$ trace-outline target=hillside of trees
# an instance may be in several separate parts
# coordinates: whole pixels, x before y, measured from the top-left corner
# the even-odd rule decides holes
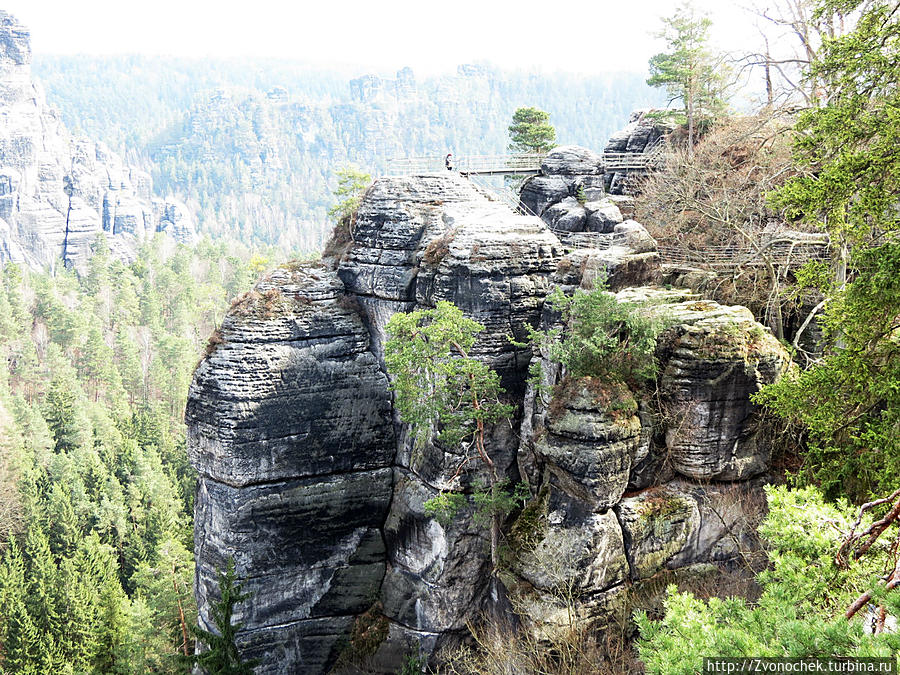
[[[487,66],[460,66],[456,74],[418,80],[408,68],[389,78],[367,75],[350,80],[348,74],[279,61],[183,61],[144,57],[47,57],[36,59],[34,70],[70,128],[104,141],[151,172],[158,190],[181,197],[199,217],[200,230],[258,245],[275,244],[290,251],[318,251],[330,228],[326,216],[336,169],[352,163],[373,174],[390,172],[390,158],[426,155],[505,153],[508,142],[507,127],[515,109],[532,104],[549,112],[559,141],[602,150],[611,133],[625,125],[632,110],[664,103],[661,93],[649,88],[641,75],[624,73],[590,77],[501,71]]]
[[[144,244],[136,261],[127,265],[110,257],[104,242],[99,240],[87,274],[79,279],[72,273],[36,274],[7,263],[0,279],[0,535],[4,541],[0,564],[0,636],[3,673],[112,673],[185,672],[178,656],[193,653],[193,637],[188,628],[197,621],[193,592],[193,499],[196,480],[187,460],[182,415],[191,374],[209,335],[227,308],[227,300],[248,287],[268,261],[241,248],[204,240],[194,248],[177,247],[160,235]]]

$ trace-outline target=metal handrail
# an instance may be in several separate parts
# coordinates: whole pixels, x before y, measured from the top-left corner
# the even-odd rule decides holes
[[[483,155],[471,155],[455,158],[452,169],[463,174],[539,173],[545,154],[529,154]],[[626,152],[603,152],[604,172],[626,170],[645,170],[659,166],[665,162],[664,144],[654,143],[648,151],[638,153]],[[389,163],[391,170],[401,174],[427,173],[446,171],[445,156],[422,156],[391,159]]]

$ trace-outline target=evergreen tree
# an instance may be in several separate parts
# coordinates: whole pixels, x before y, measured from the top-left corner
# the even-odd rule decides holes
[[[520,107],[514,112],[512,123],[508,128],[510,140],[508,150],[517,153],[524,153],[543,154],[548,152],[554,147],[556,139],[556,132],[554,128],[549,122],[550,114],[535,107]]]
[[[27,562],[26,569],[26,588],[25,603],[32,621],[40,634],[44,636],[53,636],[58,635],[62,616],[57,596],[60,586],[57,571],[46,535],[41,530],[38,524],[34,523],[29,529],[25,544],[24,555]]]
[[[649,61],[650,77],[646,83],[655,87],[665,86],[672,100],[680,100],[684,106],[688,131],[688,147],[692,148],[698,131],[710,124],[725,106],[723,95],[724,89],[723,64],[711,51],[708,45],[708,32],[712,22],[708,17],[698,16],[690,2],[684,2],[673,16],[661,19],[665,27],[656,35],[665,40],[669,51],[654,55]]]
[[[499,375],[484,363],[471,355],[477,334],[484,330],[484,326],[463,316],[461,310],[451,303],[440,300],[434,309],[394,314],[386,325],[389,338],[385,345],[385,363],[393,379],[391,385],[396,397],[396,405],[402,419],[411,426],[420,444],[432,436],[449,447],[457,448],[466,440],[471,441],[488,474],[489,493],[481,496],[490,522],[491,559],[495,572],[499,567],[499,544],[501,519],[504,515],[502,505],[509,505],[508,495],[486,445],[486,425],[507,419],[514,409],[500,400],[502,391]],[[440,518],[450,519],[463,502],[462,494],[446,493],[431,501],[430,510]]]
[[[219,570],[219,600],[211,605],[210,610],[215,632],[192,626],[192,630],[198,639],[206,646],[207,650],[191,658],[210,675],[252,675],[256,661],[243,662],[234,639],[242,624],[233,624],[234,606],[250,597],[242,592],[242,585],[235,580],[234,560],[230,557],[224,570]]]
[[[14,540],[10,540],[0,565],[0,638],[2,638],[2,653],[0,663],[4,672],[38,673],[43,661],[42,650],[45,646],[40,632],[31,618],[25,600],[27,591],[25,563],[20,549]]]
[[[801,282],[826,295],[820,319],[826,334],[825,357],[805,371],[797,372],[764,390],[761,397],[775,412],[808,428],[812,442],[803,473],[806,478],[821,483],[830,496],[846,495],[858,501],[900,487],[900,345],[897,340],[897,318],[900,314],[900,224],[896,201],[900,190],[900,89],[900,22],[895,3],[822,2],[823,11],[837,7],[846,12],[862,4],[865,9],[854,32],[826,42],[813,65],[814,74],[829,85],[827,104],[803,114],[797,124],[796,157],[802,171],[777,192],[772,201],[789,216],[828,232],[836,255],[833,265],[813,264],[801,272]]]
[[[43,408],[43,414],[54,440],[54,448],[56,452],[68,452],[81,445],[85,442],[84,428],[82,424],[82,414],[73,382],[67,377],[59,374],[51,383]]]
[[[348,219],[356,212],[362,199],[363,194],[372,181],[371,175],[353,166],[348,166],[337,170],[337,186],[333,192],[333,196],[341,200],[328,211],[329,217],[338,222]]]

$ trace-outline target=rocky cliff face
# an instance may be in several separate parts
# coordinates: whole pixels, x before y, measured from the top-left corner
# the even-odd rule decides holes
[[[209,605],[217,596],[214,571],[231,554],[252,598],[241,609],[243,651],[262,660],[258,673],[325,673],[336,664],[361,664],[375,672],[394,672],[409,653],[429,655],[464,636],[466,624],[484,613],[518,611],[530,629],[550,632],[572,616],[555,592],[562,577],[575,592],[577,615],[593,622],[609,621],[624,605],[626,583],[667,569],[735,554],[729,528],[710,509],[736,521],[749,515],[726,500],[733,483],[766,470],[765,449],[754,443],[754,410],[748,392],[777,376],[787,359],[779,345],[741,309],[700,302],[687,294],[632,287],[654,282],[660,268],[654,242],[637,222],[623,222],[589,240],[564,243],[539,218],[516,215],[453,173],[376,180],[361,203],[351,246],[339,260],[276,270],[230,310],[212,352],[198,365],[187,408],[190,460],[201,474],[196,513],[197,594],[202,624],[209,626]],[[534,497],[508,529],[508,545],[517,552],[498,580],[491,578],[487,533],[472,520],[472,503],[446,527],[425,514],[424,502],[446,487],[470,491],[478,472],[459,478],[460,449],[432,444],[417,448],[393,411],[382,356],[385,323],[394,312],[432,306],[447,299],[486,326],[475,352],[500,372],[507,391],[520,405],[514,421],[489,429],[489,444],[500,471],[514,481],[527,480]],[[556,402],[525,382],[532,351],[516,347],[507,336],[524,337],[525,327],[553,321],[543,302],[551,288],[590,287],[599,274],[610,277],[624,299],[638,296],[671,319],[659,352],[667,415],[664,419],[634,391],[601,391],[587,381],[556,388]],[[541,371],[550,386],[565,378],[558,365],[547,361]],[[557,175],[573,170],[564,159]]]
[[[184,206],[175,201],[152,198],[149,174],[128,167],[102,144],[71,137],[61,123],[55,111],[47,106],[43,93],[31,78],[30,32],[6,12],[0,10],[0,113],[4,122],[0,130],[0,263],[8,261],[26,264],[39,270],[60,263],[80,268],[90,255],[90,248],[99,232],[106,232],[108,243],[114,254],[124,259],[133,258],[138,240],[157,231],[165,231],[186,242],[194,238],[193,224]]]

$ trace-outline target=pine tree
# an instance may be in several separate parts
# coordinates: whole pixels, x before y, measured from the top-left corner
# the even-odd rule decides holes
[[[250,597],[242,592],[242,585],[235,582],[235,571],[233,558],[228,559],[225,569],[219,571],[219,587],[220,599],[210,606],[215,632],[192,626],[193,633],[207,647],[207,651],[196,655],[193,660],[210,675],[252,675],[256,661],[243,662],[235,641],[236,636],[242,624],[233,624],[232,618],[235,606]]]
[[[30,616],[24,600],[25,587],[25,567],[21,552],[14,540],[10,540],[0,568],[0,624],[3,649],[3,659],[2,664],[4,672],[31,672],[39,660],[40,644],[40,635]]]
[[[450,302],[440,300],[434,309],[394,314],[387,325],[388,340],[385,345],[385,360],[401,418],[411,426],[418,442],[424,442],[430,434],[450,448],[470,440],[488,473],[489,492],[482,496],[490,523],[491,558],[495,572],[499,567],[500,520],[506,515],[500,505],[506,501],[505,485],[485,444],[487,425],[511,417],[512,407],[499,401],[503,392],[498,374],[483,362],[470,355],[478,334],[485,326],[463,316],[462,311]],[[439,518],[450,518],[462,505],[464,496],[454,493],[443,493],[425,505]]]
[[[51,382],[43,408],[44,417],[53,436],[54,442],[54,448],[57,453],[64,453],[80,446],[84,441],[83,414],[79,407],[76,384],[64,375],[59,375]]]
[[[655,87],[665,86],[672,99],[683,101],[688,129],[688,147],[692,148],[697,134],[697,130],[709,124],[724,107],[724,79],[722,75],[722,66],[708,47],[708,32],[712,22],[708,17],[698,16],[690,2],[684,2],[672,17],[662,19],[665,28],[656,35],[666,41],[669,51],[655,55],[649,60],[650,76],[646,83]]]
[[[508,128],[510,139],[509,150],[518,153],[526,153],[541,154],[549,152],[554,146],[556,139],[556,132],[554,128],[549,122],[550,114],[535,107],[520,107],[514,113],[512,123]]]
[[[59,610],[57,594],[60,588],[57,571],[50,549],[49,541],[37,522],[30,526],[26,539],[24,552],[26,561],[26,586],[27,590],[25,601],[30,616],[36,628],[42,636],[56,637],[59,633],[61,615]]]
[[[802,474],[825,487],[830,497],[843,495],[859,501],[900,487],[900,346],[897,339],[897,318],[900,313],[900,223],[896,201],[900,190],[900,90],[900,20],[895,2],[845,3],[843,9],[863,11],[854,31],[825,43],[812,67],[813,75],[828,84],[826,104],[808,111],[798,118],[795,151],[799,172],[774,195],[772,203],[793,218],[829,233],[835,257],[831,270],[825,262],[803,269],[806,284],[826,296],[818,320],[825,329],[825,356],[810,367],[763,390],[762,398],[775,412],[806,427],[812,440]],[[822,11],[838,6],[834,3],[822,2]]]

